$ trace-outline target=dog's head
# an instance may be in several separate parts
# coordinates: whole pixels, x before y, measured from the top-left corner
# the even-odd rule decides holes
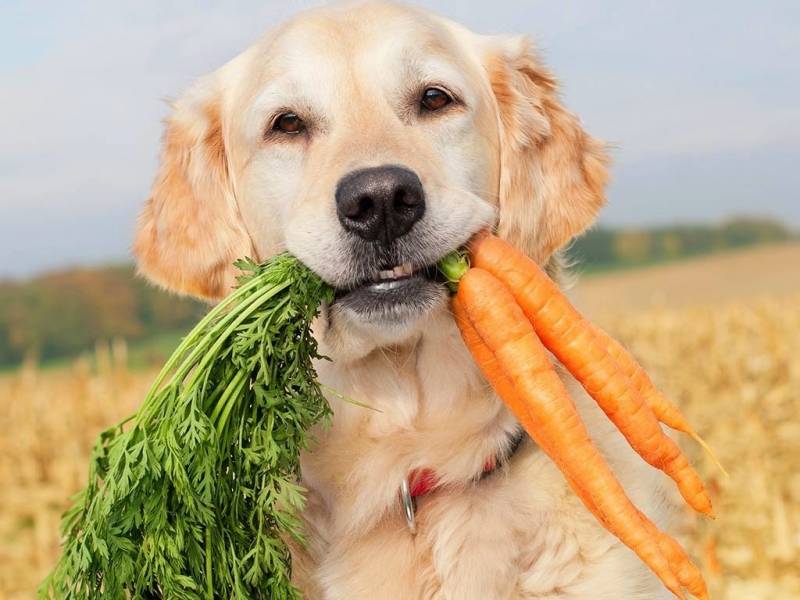
[[[213,74],[199,81],[177,102],[167,123],[160,171],[141,218],[134,249],[142,272],[169,289],[214,300],[226,295],[235,280],[234,259],[247,255],[262,259],[287,248],[338,290],[328,318],[390,342],[401,338],[445,304],[446,293],[430,267],[487,225],[542,263],[591,223],[604,201],[606,159],[602,145],[587,135],[558,99],[555,81],[523,38],[479,36],[429,13],[396,5],[370,4],[310,11],[285,24]]]

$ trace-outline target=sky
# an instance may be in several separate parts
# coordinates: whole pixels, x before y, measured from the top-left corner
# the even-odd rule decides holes
[[[732,215],[767,215],[800,226],[800,2],[793,0],[680,0],[538,1],[534,0],[416,1],[483,33],[530,33],[560,80],[566,104],[581,116],[587,131],[614,144],[613,179],[600,223],[625,226],[721,220]],[[135,220],[155,174],[162,120],[168,111],[165,100],[177,97],[195,78],[218,67],[287,16],[318,2],[294,1],[91,1],[51,2],[0,0],[0,277],[22,276],[57,267],[128,260]]]

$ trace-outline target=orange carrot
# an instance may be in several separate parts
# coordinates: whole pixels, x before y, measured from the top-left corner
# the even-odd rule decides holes
[[[638,389],[658,420],[673,429],[690,435],[706,452],[717,467],[727,476],[727,472],[722,465],[709,445],[693,429],[680,409],[658,390],[646,372],[626,349],[597,325],[590,324],[598,341],[617,362],[620,368],[630,379],[634,386]]]
[[[679,408],[672,403],[661,393],[657,389],[650,378],[644,370],[621,344],[612,338],[597,325],[591,324],[592,329],[597,340],[602,344],[604,349],[616,360],[620,367],[629,377],[631,381],[642,394],[648,404],[658,419],[673,429],[692,435],[693,430]]]
[[[678,446],[660,427],[658,420],[629,376],[596,336],[594,328],[569,302],[554,282],[532,260],[497,237],[487,234],[476,239],[471,248],[474,267],[484,269],[502,281],[509,288],[543,343],[564,365],[594,399],[621,432],[634,450],[651,465],[662,470],[674,480],[687,503],[699,512],[713,516],[711,502],[701,479]]]
[[[484,344],[471,322],[463,305],[460,294],[452,298],[452,308],[463,339],[480,369],[492,387],[528,433],[536,429],[536,425],[528,407],[520,397],[511,381],[503,371],[495,355],[489,347]]]
[[[526,404],[519,396],[513,384],[502,370],[494,354],[483,341],[472,324],[462,302],[461,297],[457,295],[453,298],[452,305],[455,318],[467,346],[489,382],[497,393],[512,411],[523,426],[529,433],[535,430],[536,426]],[[646,516],[639,512],[639,516],[643,524],[657,541],[662,552],[667,559],[673,572],[682,586],[686,587],[691,593],[702,600],[708,598],[706,586],[701,573],[674,539],[658,530]],[[601,523],[608,528],[608,524],[589,496],[584,493],[580,484],[567,480],[591,512],[596,516]],[[557,451],[551,448],[548,452]]]
[[[641,514],[630,501],[604,459],[593,444],[572,400],[550,361],[536,333],[509,290],[491,274],[481,269],[473,268],[460,280],[454,309],[459,315],[459,323],[467,333],[464,337],[488,380],[496,385],[496,389],[532,437],[557,465],[578,496],[606,527],[642,559],[677,597],[683,597],[681,585],[661,547],[661,540],[646,523]],[[463,326],[471,323],[472,329]],[[473,328],[477,336],[470,333]]]

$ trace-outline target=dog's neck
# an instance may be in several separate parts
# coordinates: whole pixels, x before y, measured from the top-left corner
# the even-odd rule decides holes
[[[351,532],[364,529],[390,512],[399,514],[398,491],[401,482],[413,468],[434,468],[441,484],[450,486],[467,485],[482,471],[486,459],[511,442],[516,424],[480,376],[448,311],[443,308],[427,318],[410,338],[399,344],[377,348],[354,360],[323,361],[317,366],[321,381],[333,391],[328,395],[334,412],[332,427],[318,431],[318,442],[303,462],[304,480],[322,497],[330,512],[331,524],[335,530]],[[323,337],[322,351],[328,350]]]

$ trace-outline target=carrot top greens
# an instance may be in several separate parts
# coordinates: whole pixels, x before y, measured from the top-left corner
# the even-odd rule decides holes
[[[78,494],[62,522],[64,545],[61,560],[39,589],[40,598],[267,598],[279,600],[300,597],[290,582],[291,560],[285,538],[303,539],[298,513],[305,499],[299,483],[299,452],[308,445],[308,429],[330,413],[311,362],[320,357],[309,326],[323,301],[332,299],[332,289],[294,257],[284,253],[259,266],[247,260],[236,263],[244,272],[237,289],[213,310],[187,335],[160,373],[136,415],[101,433],[93,450],[87,487]]]
[[[333,290],[295,257],[284,253],[260,265],[244,259],[235,264],[244,272],[235,291],[207,314],[181,343],[161,371],[136,414],[101,433],[92,452],[87,487],[77,495],[62,521],[63,553],[54,570],[39,587],[39,597],[84,600],[99,598],[239,599],[260,598],[279,600],[300,598],[299,591],[291,585],[291,558],[286,539],[304,542],[299,513],[306,497],[299,483],[299,454],[308,445],[309,427],[331,415],[312,363],[320,357],[310,326],[322,303],[333,299]],[[444,258],[440,266],[452,286],[467,269],[462,252]]]

